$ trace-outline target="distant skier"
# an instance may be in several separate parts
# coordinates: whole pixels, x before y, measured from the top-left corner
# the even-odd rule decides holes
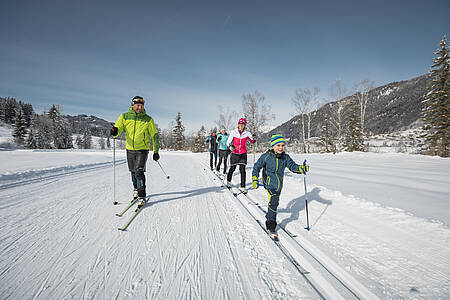
[[[270,140],[270,149],[261,156],[254,165],[252,175],[252,187],[256,189],[259,187],[259,181],[258,179],[260,171],[262,168],[263,184],[269,196],[268,209],[266,216],[266,228],[271,234],[275,234],[275,229],[277,225],[276,219],[277,209],[279,203],[279,199],[283,184],[284,169],[287,167],[289,170],[295,173],[304,174],[309,171],[309,165],[297,165],[289,155],[285,153],[286,147],[286,139],[280,134],[273,134]]]
[[[221,128],[221,133],[217,136],[217,140],[219,152],[219,160],[216,169],[219,173],[220,171],[220,167],[223,160],[224,166],[223,174],[226,174],[227,164],[227,159],[229,154],[229,150],[227,144],[227,143],[229,136],[226,131],[225,128]]]
[[[111,130],[111,136],[116,137],[125,131],[126,135],[126,149],[128,165],[131,176],[134,189],[133,197],[139,197],[139,206],[144,205],[146,200],[146,181],[144,172],[146,171],[146,162],[148,157],[150,145],[150,137],[152,138],[153,144],[153,160],[157,161],[160,157],[158,153],[159,151],[159,135],[156,127],[153,118],[146,114],[144,107],[145,100],[139,96],[135,96],[132,100],[131,106],[128,112],[121,114],[117,121]]]
[[[214,168],[217,164],[217,148],[218,150],[217,143],[217,138],[215,130],[213,131],[212,131],[211,135],[207,137],[206,142],[209,142],[210,161],[210,167],[212,171]],[[214,165],[213,163],[214,160]]]
[[[227,175],[227,187],[231,187],[231,181],[233,173],[238,165],[240,170],[241,178],[240,189],[243,194],[247,193],[247,189],[245,187],[246,175],[247,153],[246,144],[248,139],[251,143],[255,143],[251,133],[245,129],[246,125],[246,118],[241,118],[238,122],[237,128],[232,131],[231,132],[227,142],[227,145],[230,149],[232,151],[230,159],[230,168]]]

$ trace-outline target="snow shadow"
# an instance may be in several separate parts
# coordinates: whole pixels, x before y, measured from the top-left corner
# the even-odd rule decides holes
[[[153,205],[170,201],[178,200],[197,196],[213,192],[218,192],[226,188],[224,187],[222,188],[214,186],[215,187],[209,187],[197,189],[188,190],[184,191],[178,191],[163,193],[157,193],[148,195],[149,200],[146,201],[148,201],[144,207],[149,207]],[[160,197],[163,196],[172,196],[174,197],[165,198],[160,200],[152,201],[152,198],[156,197]]]
[[[305,195],[297,198],[290,201],[285,208],[278,208],[278,213],[290,213],[289,217],[282,220],[282,221],[279,225],[284,228],[286,228],[286,225],[294,221],[298,220],[300,216],[300,212],[304,210],[306,205],[305,202]],[[311,228],[315,226],[320,219],[325,213],[328,208],[332,203],[332,201],[323,198],[319,195],[320,189],[316,187],[311,191],[307,193],[308,204],[314,201],[319,201],[317,202],[327,205],[316,220],[312,220],[310,215],[310,223],[315,222],[309,227]],[[303,217],[306,219],[306,216]]]

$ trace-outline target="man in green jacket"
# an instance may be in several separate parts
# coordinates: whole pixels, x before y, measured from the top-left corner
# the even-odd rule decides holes
[[[117,121],[111,130],[111,135],[115,138],[124,131],[126,135],[126,146],[128,166],[131,176],[134,188],[134,192],[133,197],[139,197],[139,205],[144,205],[146,198],[146,183],[144,174],[150,146],[150,137],[153,141],[153,160],[158,161],[160,157],[158,153],[159,151],[159,135],[154,122],[153,118],[146,114],[144,107],[145,100],[139,96],[135,96],[132,100],[131,106],[128,112],[121,114]]]

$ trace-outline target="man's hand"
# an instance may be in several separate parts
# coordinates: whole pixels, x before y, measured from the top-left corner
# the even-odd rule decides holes
[[[118,132],[118,128],[114,126],[113,126],[110,131],[111,136],[117,136]]]
[[[160,157],[158,153],[153,153],[153,159],[154,161],[158,161]]]

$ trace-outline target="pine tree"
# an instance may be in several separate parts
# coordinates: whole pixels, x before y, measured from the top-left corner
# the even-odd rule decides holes
[[[192,151],[196,153],[205,151],[205,139],[206,131],[204,126],[202,126],[198,132],[196,138],[194,139],[194,143],[192,149]]]
[[[105,148],[105,140],[103,135],[102,134],[98,142],[98,143],[100,147],[100,149],[104,150]]]
[[[325,118],[324,123],[322,127],[320,139],[320,141],[325,150],[325,152],[336,152],[336,148],[335,141],[332,135],[329,116],[327,115]]]
[[[38,149],[51,149],[52,147],[52,139],[53,141],[51,126],[49,121],[46,115],[44,113],[42,116],[38,116],[36,117],[35,128],[36,132],[35,136],[36,140],[36,145]]]
[[[449,49],[447,45],[446,36],[444,35],[439,48],[435,53],[437,55],[433,60],[434,63],[430,72],[432,77],[432,85],[423,102],[422,118],[424,123],[423,129],[426,131],[425,142],[428,154],[437,155],[444,157],[449,157],[450,151],[450,143],[449,139],[450,129],[450,62]]]
[[[173,145],[173,149],[176,150],[184,150],[185,146],[185,140],[184,133],[185,129],[181,121],[181,114],[182,113],[178,112],[175,122],[176,122],[174,127],[172,131]]]
[[[92,145],[92,138],[91,133],[89,129],[90,128],[85,128],[84,133],[83,131],[82,144],[82,148],[85,149],[91,149]]]
[[[25,137],[27,133],[27,131],[25,127],[25,122],[23,117],[23,113],[21,108],[20,105],[16,113],[16,117],[14,129],[12,135],[16,144],[20,146],[24,145],[25,141]]]
[[[76,144],[78,149],[83,149],[83,141],[81,136],[79,135],[78,134],[75,141],[75,145]]]
[[[33,128],[31,126],[29,131],[27,139],[25,145],[26,148],[31,149],[37,149],[37,145],[36,140],[34,136]]]
[[[349,105],[350,112],[348,116],[345,140],[345,150],[350,152],[355,151],[364,151],[364,142],[363,135],[361,131],[360,118],[358,114],[358,105],[356,99],[352,99]]]

